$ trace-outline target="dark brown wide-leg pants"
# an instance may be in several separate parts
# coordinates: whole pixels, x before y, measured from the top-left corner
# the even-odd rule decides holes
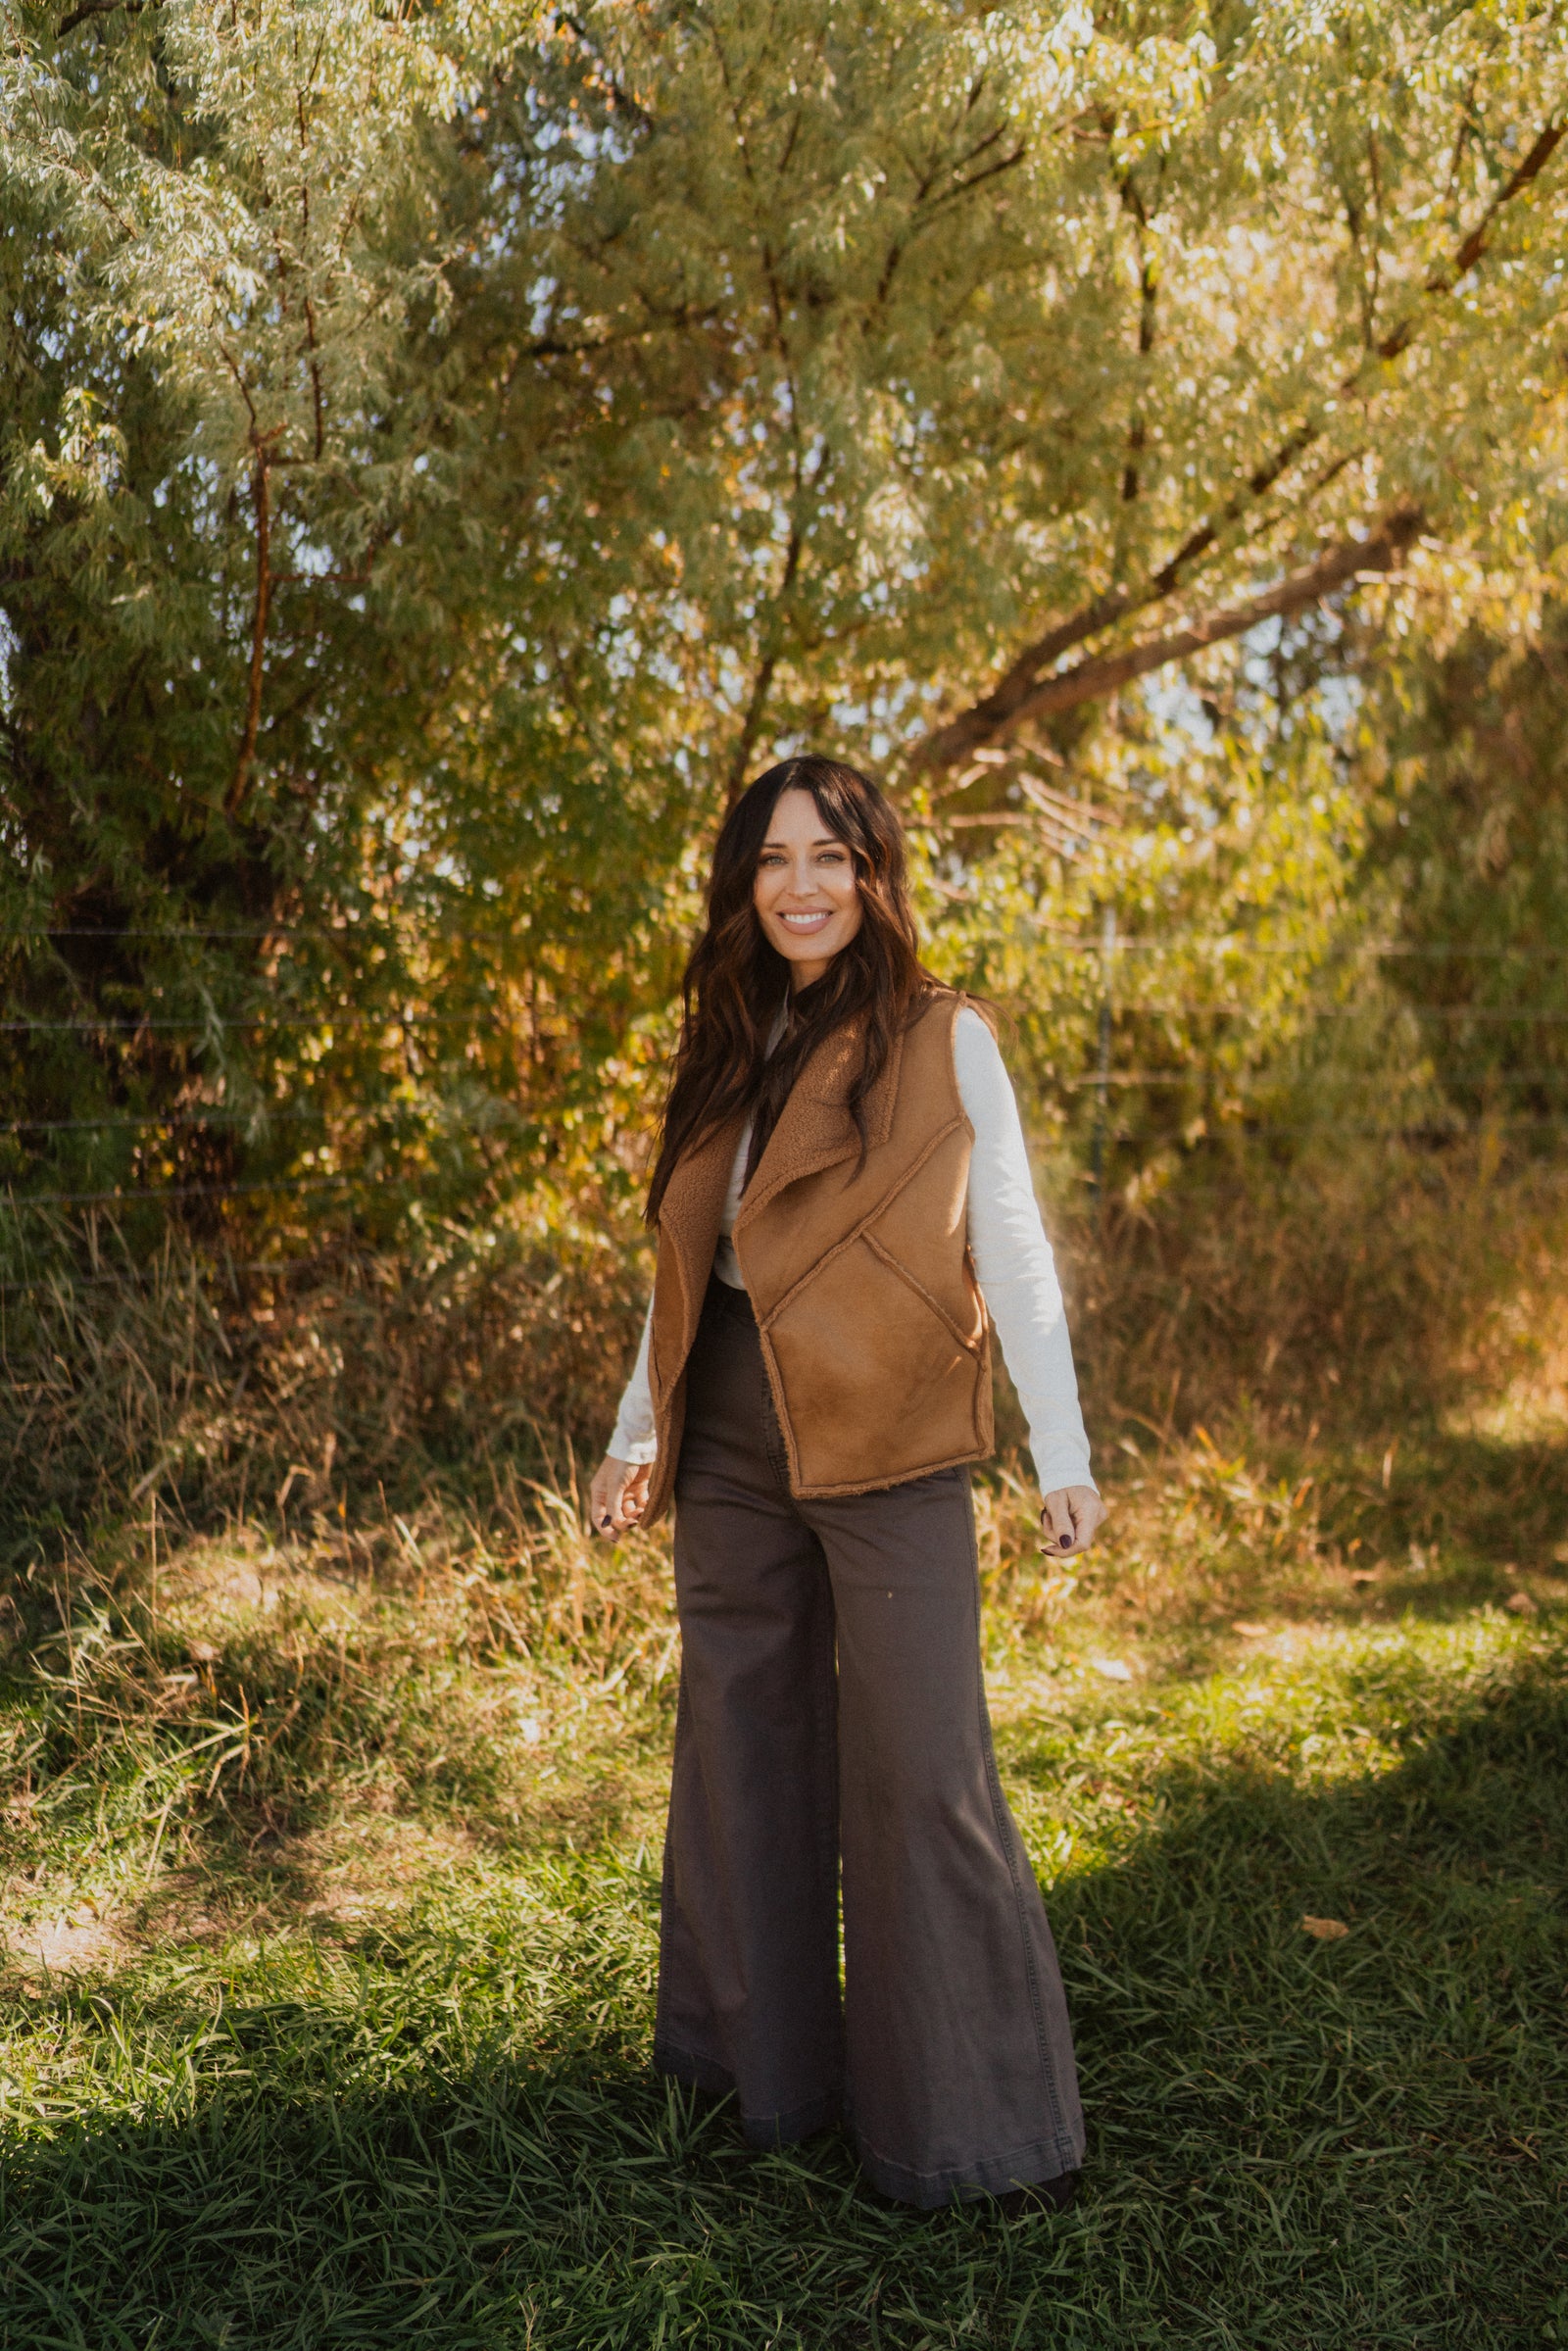
[[[824,1501],[794,1501],[750,1301],[714,1282],[693,1354],[676,1493],[675,1578],[684,1653],[664,1876],[656,2062],[675,2079],[735,2096],[747,2136],[760,2145],[792,2141],[843,2117],[873,2185],[920,2207],[1053,2178],[1081,2164],[1083,2131],[1065,2000],[1045,1909],[997,1777],[981,1677],[976,1564],[967,1473],[955,1469],[885,1491]],[[845,1991],[840,1999],[838,1897],[842,1870]]]

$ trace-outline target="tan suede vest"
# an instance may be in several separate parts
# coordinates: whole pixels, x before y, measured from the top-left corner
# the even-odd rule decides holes
[[[847,1099],[862,1045],[858,1025],[827,1040],[804,1066],[744,1197],[732,1239],[757,1320],[795,1495],[809,1499],[885,1488],[989,1454],[994,1444],[988,1321],[966,1249],[966,1199],[973,1134],[959,1097],[954,1057],[954,1029],[964,998],[934,997],[900,1039],[866,1105],[868,1148],[863,1167]],[[683,1428],[686,1371],[712,1267],[723,1204],[741,1128],[733,1122],[678,1165],[662,1204],[650,1365],[659,1448],[644,1524],[660,1516],[669,1502]]]

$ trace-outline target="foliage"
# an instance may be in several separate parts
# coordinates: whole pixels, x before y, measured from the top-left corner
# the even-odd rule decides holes
[[[1005,813],[995,820],[991,853],[956,860],[936,829],[923,836],[934,960],[946,973],[991,997],[1009,1012],[1007,1052],[1058,1167],[1085,1165],[1098,1135],[1131,1200],[1149,1198],[1198,1147],[1250,1132],[1271,1110],[1288,1118],[1301,1086],[1299,1063],[1319,1053],[1323,1021],[1348,1011],[1367,918],[1360,879],[1367,815],[1353,776],[1311,706],[1301,708],[1288,733],[1262,705],[1211,728],[1194,708],[1131,713],[1099,733],[1077,762],[1085,796],[1074,817],[1065,799],[1043,804],[1040,823]],[[1346,1064],[1348,1037],[1337,1035],[1333,1057]]]
[[[1536,635],[1475,620],[1446,645],[1419,639],[1400,663],[1375,677],[1364,721],[1371,806],[1376,810],[1371,855],[1397,913],[1400,954],[1390,966],[1402,993],[1416,1004],[1420,1045],[1453,1100],[1499,1130],[1553,1141],[1568,1107],[1568,963],[1563,925],[1568,900],[1568,781],[1560,721],[1561,668],[1568,628],[1561,605],[1551,603]]]
[[[529,17],[443,21],[364,8],[175,9],[84,22],[47,67],[40,35],[10,96],[13,440],[6,474],[8,931],[13,1005],[44,1028],[11,1039],[17,1106],[36,1120],[25,1154],[69,1190],[266,1182],[286,1169],[331,1201],[351,1165],[360,1224],[388,1231],[456,1198],[481,1202],[511,1143],[536,1177],[583,1172],[571,1130],[572,1084],[614,1112],[606,1022],[662,894],[657,785],[601,815],[599,844],[619,877],[595,872],[592,836],[536,759],[532,791],[513,806],[515,737],[548,731],[548,713],[505,719],[477,783],[466,739],[485,617],[487,516],[468,508],[487,413],[456,397],[449,328],[454,275],[468,262],[473,157],[454,120],[510,55]],[[630,857],[634,820],[651,812],[652,878]],[[594,898],[622,944],[572,929]]]
[[[746,0],[534,16],[523,3],[428,11],[287,0],[57,12],[11,0],[6,15],[0,588],[5,657],[0,928],[13,1028],[3,1045],[20,1118],[10,1170],[24,1192],[170,1192],[196,1224],[407,1236],[448,1217],[613,1222],[627,1191],[707,828],[750,763],[809,737],[892,767],[934,843],[980,877],[949,961],[1008,973],[1019,1002],[1059,995],[1063,973],[1007,928],[1020,896],[1050,899],[1021,844],[996,858],[953,821],[1091,795],[1129,756],[1171,778],[1185,758],[1129,700],[1107,730],[1094,703],[1180,640],[1222,704],[1252,657],[1204,650],[1272,594],[1281,618],[1405,554],[1529,568],[1558,544],[1562,24],[1548,8],[952,8]],[[1357,823],[1331,786],[1310,815],[1326,754],[1226,727],[1190,759],[1231,844],[1144,906],[1225,932],[1269,827],[1284,825],[1305,895],[1265,894],[1295,943],[1334,929]],[[1203,1064],[1200,1100],[1295,1035],[1298,986],[1211,1034],[1199,971],[1190,1008],[1163,990],[1165,1041]],[[1100,990],[1094,967],[1038,1064],[1057,1076]],[[1169,784],[1144,782],[1128,827],[1156,828]],[[1056,894],[1079,922],[1101,857]]]

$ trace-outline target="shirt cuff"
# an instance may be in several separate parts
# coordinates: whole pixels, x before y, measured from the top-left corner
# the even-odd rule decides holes
[[[1034,1457],[1038,1487],[1042,1497],[1070,1486],[1085,1486],[1098,1493],[1099,1489],[1091,1471],[1087,1454],[1075,1448],[1059,1447]]]
[[[658,1452],[657,1438],[637,1439],[624,1434],[617,1422],[606,1450],[613,1458],[625,1461],[635,1466],[649,1466],[656,1460]]]

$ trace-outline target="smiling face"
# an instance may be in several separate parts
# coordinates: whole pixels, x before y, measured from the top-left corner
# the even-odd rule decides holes
[[[846,843],[827,829],[810,791],[789,788],[778,797],[759,859],[754,885],[754,904],[766,939],[789,963],[792,992],[810,985],[825,974],[834,957],[855,938],[862,923],[862,906],[852,854]]]

